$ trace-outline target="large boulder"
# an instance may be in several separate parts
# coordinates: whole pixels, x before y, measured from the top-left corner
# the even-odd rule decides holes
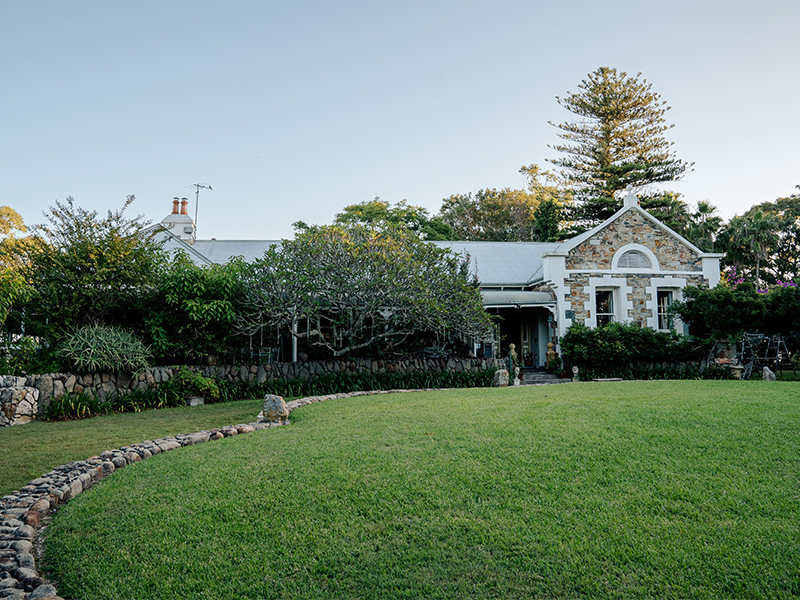
[[[264,398],[264,402],[261,414],[258,417],[258,421],[275,422],[282,422],[287,420],[289,416],[289,411],[284,399],[280,396],[270,394],[266,394]]]

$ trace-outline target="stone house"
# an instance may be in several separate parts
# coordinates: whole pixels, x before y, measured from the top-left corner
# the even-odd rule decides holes
[[[584,233],[561,243],[448,241],[431,243],[470,256],[472,273],[477,276],[486,310],[501,317],[498,339],[475,344],[476,355],[505,356],[509,343],[514,343],[527,368],[544,367],[548,341],[556,344],[572,323],[583,323],[592,328],[611,322],[638,323],[642,326],[661,330],[682,329],[682,323],[671,323],[666,311],[671,303],[682,298],[682,290],[688,285],[716,286],[720,280],[720,254],[705,253],[641,208],[635,195],[629,192],[621,209],[606,221]],[[236,255],[251,260],[261,257],[270,246],[281,242],[273,240],[196,240],[194,226],[184,207],[180,214],[175,202],[172,214],[162,221],[160,234],[168,250],[184,250],[198,264],[224,263]]]

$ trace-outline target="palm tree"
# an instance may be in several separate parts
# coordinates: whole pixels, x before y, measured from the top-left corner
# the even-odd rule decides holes
[[[761,284],[761,264],[768,259],[778,240],[777,232],[780,228],[780,222],[775,216],[756,209],[740,217],[734,217],[718,236],[718,241],[727,254],[726,259],[739,270],[748,263],[755,264],[754,280],[757,286]]]

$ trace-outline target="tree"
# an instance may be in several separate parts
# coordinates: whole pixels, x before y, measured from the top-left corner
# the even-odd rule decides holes
[[[280,249],[272,248],[263,259],[242,273],[243,296],[237,325],[240,333],[250,336],[263,327],[280,328],[294,337],[325,349],[335,357],[365,349],[396,347],[418,333],[465,340],[484,337],[493,324],[483,308],[478,288],[469,284],[466,271],[467,259],[422,241],[407,229],[373,229],[357,224],[307,227],[292,240],[284,240]]]
[[[164,364],[179,362],[196,362],[209,355],[217,355],[225,352],[229,346],[230,338],[236,334],[233,327],[237,315],[236,308],[241,292],[240,288],[241,274],[249,266],[239,257],[226,264],[198,266],[183,252],[178,252],[169,263],[159,270],[152,287],[140,306],[141,314],[139,318],[141,333],[150,346],[158,362]]]
[[[15,210],[7,206],[0,206],[0,236],[9,236],[13,237],[13,230],[24,232],[27,230],[22,218]]]
[[[444,200],[440,212],[442,219],[452,228],[459,239],[483,241],[528,241],[532,240],[535,221],[534,212],[539,203],[534,196],[524,191],[506,188],[501,190],[493,189],[481,189],[474,196],[472,193],[452,195]]]
[[[453,229],[438,216],[432,217],[424,207],[409,205],[405,199],[394,205],[377,197],[373,200],[346,206],[334,219],[334,224],[347,225],[361,224],[373,227],[399,227],[406,228],[426,240],[448,240],[455,239]]]
[[[705,252],[714,252],[716,240],[723,223],[722,218],[715,214],[718,208],[707,201],[700,201],[697,205],[697,209],[689,215],[689,219],[684,232],[684,236],[692,243]]]
[[[726,253],[725,259],[728,264],[735,267],[739,272],[752,275],[757,286],[762,283],[762,275],[761,266],[767,262],[776,247],[779,240],[778,232],[781,226],[780,219],[772,214],[766,213],[758,208],[754,208],[744,215],[735,217],[724,227],[719,236],[721,246]],[[772,273],[767,282],[774,282],[774,277]]]
[[[766,280],[770,283],[791,281],[800,276],[800,194],[794,194],[779,198],[773,202],[765,202],[754,206],[743,215],[751,218],[758,210],[777,219],[777,228],[774,243],[769,249],[764,267]]]
[[[65,203],[58,202],[45,214],[48,224],[33,226],[32,243],[28,246],[24,273],[35,293],[26,306],[25,317],[28,332],[55,342],[67,332],[84,325],[113,324],[125,319],[127,309],[133,299],[152,283],[158,266],[164,261],[161,246],[144,232],[146,225],[141,216],[130,219],[123,214],[135,199],[129,195],[121,209],[100,219],[96,211],[89,211],[75,206],[73,198],[68,197]]]
[[[565,156],[548,161],[561,168],[561,175],[579,203],[573,215],[580,228],[586,229],[605,220],[621,207],[621,199],[615,196],[630,184],[638,195],[650,184],[679,180],[691,165],[676,158],[663,134],[673,126],[666,124],[664,116],[669,107],[644,79],[640,80],[641,73],[633,77],[609,67],[600,67],[579,84],[578,91],[563,98],[557,97],[557,103],[581,119],[558,124],[550,123],[561,131],[558,136],[566,142],[551,147]]]
[[[27,229],[24,224],[22,217],[14,210],[7,206],[0,206],[0,260],[0,330],[2,330],[6,319],[15,303],[23,300],[30,295],[30,289],[22,272],[22,250],[27,243],[14,238],[14,230],[25,232]]]
[[[701,338],[722,338],[746,331],[759,331],[763,326],[767,312],[764,295],[758,293],[752,284],[745,282],[734,288],[721,284],[711,289],[698,286],[687,286],[683,291],[683,300],[673,303],[671,308],[689,328],[691,334]]]
[[[483,189],[474,194],[456,194],[444,199],[439,215],[445,223],[452,227],[458,239],[484,241],[553,241],[559,238],[562,209],[570,200],[569,194],[555,184],[555,177],[550,173],[542,170],[534,164],[521,167],[519,171],[526,179],[526,190],[507,188],[501,189]],[[546,205],[540,209],[542,202]],[[544,220],[537,224],[539,218]]]

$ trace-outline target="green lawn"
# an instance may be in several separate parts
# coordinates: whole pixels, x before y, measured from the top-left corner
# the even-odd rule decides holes
[[[48,530],[46,558],[63,597],[76,599],[277,598],[792,598],[800,596],[800,386],[793,383],[684,381],[603,383],[368,396],[312,405],[292,413],[293,425],[180,449],[125,468],[61,508]]]
[[[77,421],[59,422],[37,422],[0,429],[0,496],[19,489],[33,479],[61,464],[84,459],[108,450],[150,439],[255,421],[262,403],[258,399],[188,408],[150,410],[138,413],[128,413]]]

